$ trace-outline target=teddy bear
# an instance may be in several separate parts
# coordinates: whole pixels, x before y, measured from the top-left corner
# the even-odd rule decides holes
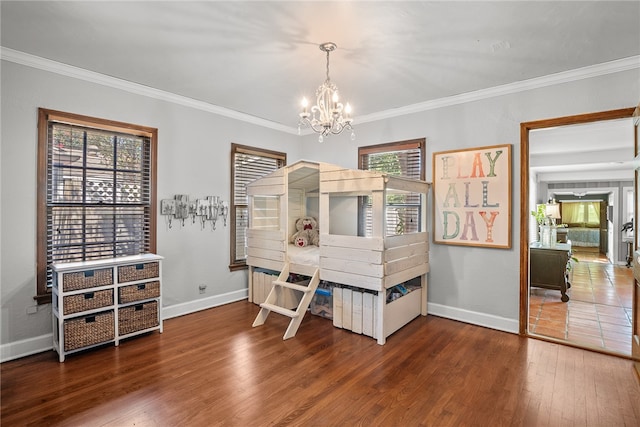
[[[310,245],[319,245],[319,234],[317,222],[314,217],[301,217],[296,222],[296,233],[293,234],[290,241],[297,246],[302,247]]]
[[[292,243],[296,246],[301,247],[305,247],[309,245],[310,243],[310,238],[309,231],[307,230],[297,231],[292,237],[291,242]]]

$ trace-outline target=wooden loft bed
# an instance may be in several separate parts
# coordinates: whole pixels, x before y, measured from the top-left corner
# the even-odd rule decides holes
[[[287,266],[290,273],[312,276],[318,271],[321,280],[361,289],[374,295],[374,315],[373,336],[381,346],[388,336],[419,315],[427,315],[427,274],[429,270],[429,237],[426,229],[427,219],[426,198],[431,186],[428,182],[397,177],[378,172],[348,169],[325,163],[300,161],[276,171],[249,184],[247,188],[249,199],[249,227],[247,231],[247,263],[249,267],[249,299],[252,300],[252,284],[253,270],[261,268],[280,272]],[[288,238],[295,232],[295,221],[302,216],[314,216],[318,221],[320,236],[319,247],[308,247],[317,254],[299,261]],[[369,196],[371,225],[368,236],[358,234],[358,200],[362,200],[361,196]],[[387,289],[419,277],[420,288],[387,304]],[[398,200],[406,200],[407,196],[417,201],[417,215],[411,218],[414,229],[408,230],[400,213]]]

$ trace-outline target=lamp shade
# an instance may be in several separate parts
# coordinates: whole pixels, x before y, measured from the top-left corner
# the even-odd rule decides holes
[[[559,204],[547,204],[546,207],[546,216],[547,216],[554,219],[559,219],[561,218],[560,213],[560,209]]]

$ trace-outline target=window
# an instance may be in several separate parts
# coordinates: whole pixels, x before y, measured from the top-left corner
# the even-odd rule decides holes
[[[425,144],[425,139],[418,139],[363,147],[359,147],[358,151],[359,161],[359,168],[363,170],[373,170],[412,179],[425,180],[424,162]],[[401,233],[417,232],[420,223],[421,209],[420,196],[416,194],[404,195],[397,194],[388,196],[386,213],[387,225],[386,236]],[[371,215],[372,217],[370,197],[361,197],[359,201],[359,209],[358,236],[371,236],[372,232]]]
[[[91,260],[156,252],[156,199],[155,178],[157,129],[43,109],[39,109],[38,129],[37,288],[36,300],[40,303],[51,302],[51,263]]]
[[[231,199],[230,203],[231,257],[230,270],[246,268],[246,232],[248,225],[248,198],[246,188],[247,184],[273,171],[286,165],[286,154],[278,152],[234,144],[231,145]]]
[[[601,202],[578,202],[564,201],[562,204],[562,222],[573,226],[588,227],[598,227],[600,224],[600,206]]]

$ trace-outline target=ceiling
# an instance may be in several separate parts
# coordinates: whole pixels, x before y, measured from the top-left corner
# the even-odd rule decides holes
[[[325,78],[325,57],[317,45],[331,40],[339,46],[331,55],[331,80],[339,87],[342,98],[352,104],[356,121],[408,106],[640,55],[640,2],[634,1],[534,1],[460,2],[404,1],[382,2],[347,1],[341,2],[291,1],[162,1],[158,2],[44,1],[0,2],[2,49],[26,53],[196,100],[293,129],[297,126],[300,98],[311,97]]]
[[[600,121],[590,123],[539,129],[530,131],[529,140],[530,171],[537,175],[537,180],[541,182],[602,181],[618,181],[633,180],[634,174],[634,130],[632,118]]]
[[[0,1],[0,39],[3,49],[43,58],[189,99],[287,131],[296,132],[301,97],[311,98],[325,78],[325,55],[317,46],[330,40],[339,46],[330,56],[330,78],[339,87],[342,98],[354,107],[355,125],[414,106],[626,58],[640,59],[640,1],[492,1],[488,2],[434,1],[356,1],[330,2],[308,1],[4,1]],[[531,167],[540,179],[550,181],[580,180],[585,176],[602,180],[632,175],[633,139],[629,143],[630,121],[610,122],[534,131],[531,135]]]

